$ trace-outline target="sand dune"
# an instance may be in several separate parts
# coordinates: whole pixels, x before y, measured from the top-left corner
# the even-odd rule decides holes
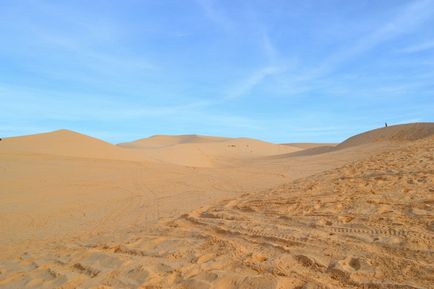
[[[207,202],[245,191],[261,190],[293,178],[293,172],[279,166],[266,172],[259,166],[230,165],[212,169],[179,166],[161,161],[159,163],[150,161],[154,159],[153,153],[147,155],[138,150],[118,147],[94,138],[70,131],[62,130],[49,133],[3,139],[0,143],[0,160],[2,172],[0,176],[0,223],[2,230],[0,244],[15,244],[11,247],[25,246],[43,238],[63,237],[76,234],[98,226],[99,232],[108,229],[101,223],[113,225],[111,229],[118,228],[137,219],[144,219],[148,222],[153,222],[161,216],[169,216],[175,213],[185,212]],[[221,153],[225,153],[225,148],[229,148],[232,154],[222,155],[222,160],[241,159],[253,155],[247,148],[251,145],[261,153],[271,147],[276,154],[280,152],[273,144],[247,139],[237,139],[238,148],[225,144]],[[167,157],[172,157],[168,152],[172,151],[173,156],[202,166],[209,158],[202,160],[194,160],[194,150],[199,148],[181,144],[162,152]],[[216,145],[216,151],[223,147]],[[210,168],[215,163],[209,163]],[[207,137],[213,141],[217,139]],[[311,171],[306,169],[307,175]]]
[[[434,123],[413,123],[409,124],[396,125],[377,129],[353,136],[336,146],[337,149],[347,148],[352,146],[356,146],[370,143],[381,142],[395,142],[412,141],[420,139],[434,135]]]
[[[242,160],[261,157],[265,156],[282,154],[301,150],[297,146],[279,145],[248,138],[226,138],[203,136],[187,135],[181,136],[157,136],[128,143],[119,144],[119,146],[126,148],[132,148],[140,152],[147,158],[159,161],[181,165],[200,167],[208,167],[232,165]]]
[[[295,179],[340,166],[351,161],[371,155],[375,150],[358,150],[337,151],[331,155],[325,154],[306,158],[300,157],[281,159],[250,159],[233,166],[205,168],[179,166],[166,163],[145,162],[74,157],[29,153],[0,153],[0,161],[2,169],[0,176],[1,193],[0,212],[0,225],[3,233],[0,237],[0,243],[5,249],[2,253],[7,253],[12,249],[35,248],[35,242],[44,239],[50,240],[54,238],[63,239],[69,236],[84,235],[109,231],[115,232],[127,225],[143,226],[154,222],[161,217],[175,216],[211,202],[245,192],[260,191]]]
[[[188,143],[202,143],[224,141],[229,140],[230,138],[210,136],[194,135],[155,135],[148,138],[145,138],[130,142],[122,143],[118,145],[122,147],[137,148],[153,148],[171,146],[179,144]]]
[[[193,135],[166,136],[160,135],[127,143],[114,145],[92,137],[68,130],[59,130],[57,131],[32,135],[6,138],[0,142],[0,153],[9,154],[19,153],[56,155],[60,156],[118,160],[135,161],[153,161],[193,167],[211,167],[219,165],[231,165],[237,161],[264,156],[281,154],[301,150],[297,147],[277,145],[249,138],[229,138]]]
[[[396,143],[422,139],[434,135],[434,123],[412,123],[410,124],[396,125],[377,129],[362,133],[351,137],[336,145],[324,144],[317,145],[313,144],[302,144],[298,146],[304,149],[286,155],[276,156],[276,158],[314,155],[333,152],[358,146],[366,146],[369,150],[375,147],[392,146]],[[292,144],[296,146],[298,144]]]
[[[431,124],[416,124],[419,133],[407,128],[386,135],[380,130],[381,137],[364,136],[339,149],[317,154],[301,155],[282,153],[280,146],[249,139],[202,139],[198,136],[159,141],[160,146],[133,149],[114,146],[92,138],[67,131],[3,140],[0,144],[0,288],[283,288],[432,288],[434,267],[432,254],[434,231],[432,206],[434,202],[434,137],[430,131]],[[209,167],[189,167],[172,164],[168,161],[151,162],[145,152],[173,152],[172,158],[182,153],[193,157],[195,150],[203,150],[210,161]],[[131,151],[131,155],[140,154],[140,160],[123,157]]]
[[[133,151],[129,151],[118,147],[98,139],[69,130],[58,130],[56,131],[26,136],[12,137],[3,139],[0,143],[0,154],[31,153],[77,157],[90,158],[128,160],[145,160],[142,156]]]

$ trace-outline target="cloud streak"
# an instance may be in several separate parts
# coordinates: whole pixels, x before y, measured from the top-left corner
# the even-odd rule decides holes
[[[265,66],[254,71],[247,77],[241,80],[230,88],[226,94],[223,100],[230,100],[237,99],[244,96],[253,90],[257,86],[264,81],[269,77],[282,73],[284,70],[276,66]]]
[[[323,61],[314,67],[305,66],[302,64],[295,70],[290,73],[281,81],[282,89],[287,91],[287,94],[300,95],[319,88],[330,85],[328,78],[334,78],[336,71],[344,64],[350,61],[354,61],[358,57],[370,52],[379,46],[384,44],[397,38],[415,31],[432,18],[434,14],[434,1],[430,0],[424,0],[411,3],[397,10],[394,17],[383,23],[381,26],[373,28],[370,33],[361,36],[352,44],[348,45],[334,53],[325,56]],[[418,48],[430,48],[427,43],[427,46]]]
[[[434,40],[430,41],[429,41],[417,44],[398,50],[398,52],[403,53],[416,53],[434,49]]]
[[[234,25],[231,20],[224,15],[221,11],[221,10],[217,8],[216,2],[212,0],[195,0],[196,2],[201,8],[204,12],[206,17],[216,26],[222,29],[226,32],[230,32],[234,29]]]

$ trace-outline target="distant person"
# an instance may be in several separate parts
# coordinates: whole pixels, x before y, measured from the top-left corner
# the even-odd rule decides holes
[[[385,127],[388,127],[388,125],[386,121],[385,123]]]

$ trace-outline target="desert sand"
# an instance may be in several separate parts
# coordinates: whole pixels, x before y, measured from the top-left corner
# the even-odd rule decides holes
[[[278,145],[253,139],[245,138],[227,138],[191,135],[183,135],[179,136],[156,136],[127,143],[118,144],[121,147],[135,149],[135,153],[140,153],[148,159],[169,163],[187,166],[202,167],[229,166],[239,161],[273,155],[277,155],[299,151],[302,147],[287,145]]]
[[[0,288],[434,288],[434,240],[434,123],[418,123],[384,128],[357,135],[339,144],[292,144],[278,145],[247,138],[226,138],[191,135],[177,136],[157,136],[115,145],[91,137],[67,130],[35,135],[2,139],[0,143]]]

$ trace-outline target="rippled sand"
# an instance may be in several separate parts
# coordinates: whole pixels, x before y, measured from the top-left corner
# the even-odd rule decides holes
[[[18,241],[17,235],[25,234],[18,229],[8,240],[16,240],[16,245],[3,237],[3,252],[0,264],[0,288],[433,288],[434,280],[434,212],[434,136],[385,145],[365,146],[320,154],[253,159],[241,166],[230,168],[182,168],[163,165],[149,167],[130,163],[104,162],[92,167],[91,162],[81,166],[92,180],[107,181],[109,185],[86,184],[93,189],[85,188],[92,198],[97,212],[90,221],[83,217],[71,216],[71,234],[62,235],[65,229],[54,220],[47,220],[47,225],[36,223],[29,242]],[[136,197],[120,201],[120,207],[113,203],[121,194],[113,195],[116,190],[109,187],[123,183],[129,186],[135,181]],[[136,165],[145,173],[132,178],[124,176],[121,181],[104,177],[109,171],[112,178],[119,171],[137,172]],[[24,218],[2,202],[2,228],[8,228],[4,217]],[[152,209],[156,215],[155,201],[165,192],[172,190],[160,204],[161,211],[156,218],[145,220]],[[202,194],[203,199],[197,201],[203,189],[212,188],[211,184],[217,187],[214,194]],[[96,209],[98,200],[111,206],[104,212]],[[162,189],[151,198],[143,187]],[[61,184],[63,188],[71,183],[70,194],[78,190],[70,180]],[[61,238],[52,236],[57,224]],[[188,185],[196,186],[197,191],[187,192]],[[111,192],[105,203],[104,196],[105,189]],[[51,234],[37,236],[36,232],[45,232],[42,228]],[[93,208],[83,209],[83,213],[91,214]],[[7,180],[12,189],[14,181],[10,176]],[[58,212],[61,220],[68,221],[67,217]],[[41,162],[34,156],[35,168]],[[46,189],[56,183],[46,182]],[[62,161],[54,157],[51,164]],[[81,187],[86,187],[80,174]],[[81,195],[73,200],[85,197]]]

